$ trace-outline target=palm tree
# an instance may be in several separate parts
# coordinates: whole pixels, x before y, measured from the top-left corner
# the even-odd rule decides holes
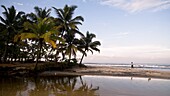
[[[9,48],[9,44],[12,43],[13,43],[13,39],[14,35],[16,35],[20,26],[20,20],[23,14],[24,15],[25,13],[21,11],[17,12],[16,11],[15,7],[13,6],[11,6],[11,7],[7,9],[6,7],[2,5],[1,7],[5,9],[4,10],[6,11],[2,12],[4,16],[4,18],[0,16],[0,22],[1,20],[0,24],[2,28],[3,27],[4,29],[1,34],[3,34],[3,38],[0,39],[3,39],[4,44],[4,48],[2,58],[1,57],[2,62],[5,62],[6,61],[7,53],[7,52]]]
[[[78,30],[77,24],[78,25],[82,25],[81,21],[82,23],[84,20],[85,19],[81,16],[79,16],[73,17],[74,12],[77,7],[78,6],[72,6],[64,5],[66,6],[62,9],[58,9],[54,7],[52,8],[54,8],[56,13],[58,17],[57,19],[56,17],[56,24],[62,27],[60,29],[60,34],[62,38],[64,35],[70,33],[68,32],[72,32],[69,30]],[[56,52],[56,59],[59,53],[59,48]],[[64,49],[62,47],[62,45],[60,49]],[[64,58],[64,53],[63,56]],[[71,48],[70,46],[69,48]],[[60,42],[59,43],[60,45]]]
[[[84,35],[80,32],[76,30],[71,30],[66,34],[64,36],[65,40],[66,39],[65,43],[66,41],[66,44],[65,48],[66,46],[65,50],[66,50],[65,54],[69,56],[69,60],[68,58],[69,62],[67,63],[70,63],[71,58],[72,54],[75,58],[76,56],[76,52],[78,51],[83,52],[83,50],[82,49],[78,47],[80,43],[80,40],[76,38],[75,37],[76,32],[77,33],[81,35],[83,38]]]
[[[28,16],[31,20],[29,21],[33,22],[37,22],[37,18],[42,18],[43,19],[49,17],[50,17],[51,9],[46,9],[46,6],[44,9],[40,8],[37,6],[34,7],[35,13],[32,13],[28,14]]]
[[[46,6],[44,9],[40,8],[37,6],[34,7],[36,14],[37,17],[38,15],[38,18],[42,18],[43,19],[49,17],[51,12],[50,13],[51,9],[46,9]]]
[[[74,12],[77,7],[78,6],[72,6],[64,5],[66,6],[62,9],[58,9],[54,7],[52,8],[54,8],[56,13],[58,17],[59,18],[55,18],[57,19],[57,23],[58,23],[62,26],[61,30],[62,32],[61,33],[63,37],[64,33],[64,32],[68,32],[68,30],[73,29],[78,29],[77,25],[82,25],[81,21],[82,23],[84,20],[85,19],[81,16],[79,16],[73,17]]]
[[[91,51],[93,55],[93,50],[100,52],[100,51],[97,47],[101,45],[102,44],[98,41],[92,41],[92,39],[96,37],[96,35],[92,33],[89,33],[87,30],[86,36],[81,38],[82,44],[83,45],[78,46],[83,49],[84,49],[84,52],[80,61],[80,64],[82,64],[82,59],[83,61],[84,56],[87,56],[86,51]]]
[[[56,42],[55,40],[51,39],[52,34],[53,35],[56,35],[57,38],[58,34],[58,27],[54,25],[53,21],[49,18],[43,18],[45,19],[38,18],[38,22],[36,23],[25,22],[24,25],[25,30],[20,34],[19,33],[16,37],[15,35],[15,42],[19,40],[32,39],[38,42],[38,46],[37,51],[38,49],[37,55],[36,64],[34,69],[37,70],[37,66],[40,56],[43,44],[47,42],[47,43],[51,44],[53,48],[56,48],[57,47],[55,42]]]

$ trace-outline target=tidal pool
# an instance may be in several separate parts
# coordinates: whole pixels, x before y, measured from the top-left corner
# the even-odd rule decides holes
[[[71,76],[63,77],[65,76],[46,77],[26,78],[17,77],[13,78],[0,78],[0,96],[170,96],[170,80],[164,79],[143,78],[131,77],[124,77],[104,76],[92,76],[87,75],[83,76],[79,76],[75,77]]]

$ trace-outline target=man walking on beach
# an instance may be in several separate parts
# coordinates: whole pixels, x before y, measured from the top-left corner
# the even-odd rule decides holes
[[[133,63],[132,61],[131,64],[131,68],[134,68]]]

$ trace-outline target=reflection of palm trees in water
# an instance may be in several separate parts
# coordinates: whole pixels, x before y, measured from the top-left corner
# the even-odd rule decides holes
[[[78,80],[78,78],[74,77],[63,77],[65,78],[61,77],[63,78],[43,78],[36,80],[36,86],[35,86],[36,88],[30,92],[30,96],[50,96],[48,95],[57,96],[96,96],[96,91],[99,90],[99,87],[95,88],[94,89],[92,85],[90,86],[84,82],[82,81],[84,80],[80,79],[79,82],[77,82]]]
[[[30,78],[8,78],[4,79],[0,78],[0,96],[96,96],[96,91],[99,90],[99,87],[94,87],[91,85],[89,85],[80,78],[80,79],[77,77],[47,77],[43,78],[34,78],[36,79]]]
[[[25,81],[26,83],[22,82],[23,80],[24,79],[12,78],[0,78],[0,96],[16,96],[18,93],[18,96],[23,96],[21,95],[20,95],[22,90],[25,90],[27,88],[27,81]],[[15,81],[15,85],[14,83]]]

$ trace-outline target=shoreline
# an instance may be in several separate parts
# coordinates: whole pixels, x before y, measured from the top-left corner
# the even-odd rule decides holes
[[[168,71],[163,71],[151,70],[147,70],[134,68],[130,68],[116,67],[106,67],[92,66],[88,66],[85,68],[78,68],[78,67],[70,69],[67,69],[63,71],[46,71],[39,74],[39,76],[77,76],[86,75],[107,76],[116,76],[133,77],[139,77],[152,78],[169,79],[170,79],[170,72]]]
[[[133,77],[138,77],[155,78],[166,79],[170,79],[170,71],[160,70],[153,70],[141,68],[137,68],[123,67],[118,67],[100,66],[87,66],[79,67],[79,65],[74,66],[74,67],[62,70],[58,70],[60,67],[58,66],[51,66],[58,69],[56,70],[46,71],[45,70],[40,72],[37,73],[39,74],[34,74],[34,72],[32,70],[34,66],[34,64],[30,63],[32,64],[0,64],[0,76],[27,76],[25,77],[30,76],[28,77],[33,76],[77,76],[86,75],[109,76],[116,76]],[[44,66],[43,62],[42,64],[39,64],[39,67]],[[49,63],[48,66],[50,66]]]

